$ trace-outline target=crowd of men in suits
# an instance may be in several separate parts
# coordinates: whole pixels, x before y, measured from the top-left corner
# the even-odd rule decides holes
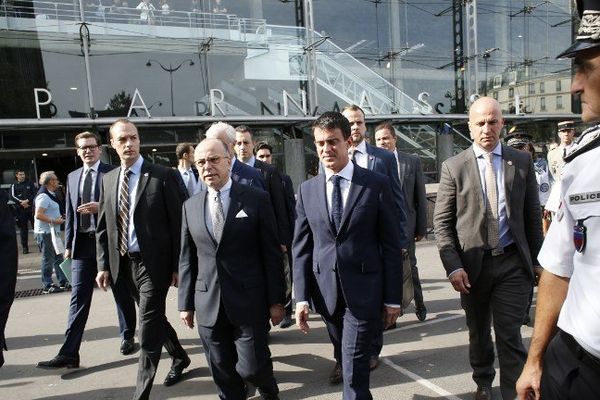
[[[310,126],[322,172],[298,186],[296,196],[289,178],[271,165],[273,149],[265,142],[255,142],[249,126],[236,127],[220,122],[211,126],[200,144],[182,143],[176,147],[177,169],[151,164],[140,156],[141,136],[133,122],[120,118],[109,127],[110,144],[120,158],[119,168],[100,162],[101,146],[99,135],[85,131],[74,138],[82,166],[67,177],[65,258],[70,259],[73,287],[65,340],[56,358],[38,363],[41,368],[78,368],[80,347],[89,312],[94,282],[102,289],[111,288],[117,307],[122,355],[133,352],[137,303],[139,352],[138,374],[133,399],[149,399],[163,345],[173,361],[164,382],[167,387],[180,381],[191,361],[165,314],[166,296],[170,286],[178,287],[178,307],[182,323],[189,328],[197,327],[207,362],[220,399],[243,400],[257,388],[262,399],[279,399],[268,342],[270,326],[290,327],[293,316],[300,331],[309,334],[309,314],[316,311],[324,321],[333,347],[334,366],[328,380],[333,384],[343,383],[343,399],[370,399],[370,371],[377,368],[385,330],[393,327],[406,306],[403,280],[406,270],[412,271],[410,299],[414,297],[417,319],[425,321],[427,313],[418,274],[415,245],[426,233],[426,203],[423,172],[418,158],[397,151],[394,126],[385,122],[375,128],[375,147],[366,142],[365,112],[354,104],[339,112],[324,112]],[[452,287],[459,292],[469,332],[469,357],[476,386],[475,400],[491,399],[495,357],[491,332],[494,327],[500,371],[500,387],[504,400],[517,397],[516,384],[527,357],[520,330],[533,288],[542,273],[537,261],[542,242],[541,213],[534,167],[529,153],[501,144],[500,137],[504,122],[498,101],[484,96],[471,105],[468,125],[474,145],[443,163],[433,222],[440,255]],[[48,216],[44,223],[62,225],[63,218]],[[539,388],[521,383],[522,394]],[[16,237],[5,242],[16,252]],[[53,196],[51,173],[46,190]],[[13,274],[5,280],[15,291]],[[292,281],[295,301],[295,313],[291,305]],[[4,325],[9,308],[1,315]]]

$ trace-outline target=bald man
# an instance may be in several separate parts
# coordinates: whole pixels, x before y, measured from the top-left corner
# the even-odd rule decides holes
[[[492,395],[491,386],[495,376],[493,343],[491,336],[491,326],[493,320],[500,370],[500,387],[503,399],[515,399],[515,384],[527,356],[522,340],[520,330],[527,308],[530,294],[537,274],[534,268],[542,241],[540,210],[536,177],[531,155],[500,144],[499,137],[504,123],[500,106],[496,100],[485,96],[472,104],[469,114],[469,127],[474,145],[443,163],[434,216],[435,235],[441,258],[453,288],[460,294],[469,332],[469,354],[474,380],[477,385],[475,400],[489,400]]]

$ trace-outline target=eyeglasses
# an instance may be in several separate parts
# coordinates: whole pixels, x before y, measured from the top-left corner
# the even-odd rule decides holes
[[[83,152],[88,151],[86,150],[95,151],[99,146],[97,145],[90,145],[86,146],[82,146],[77,148]]]
[[[209,163],[212,165],[218,164],[222,159],[229,159],[229,157],[225,156],[213,156],[205,159],[200,159],[196,160],[196,165],[199,167],[203,167],[207,164],[205,163]]]

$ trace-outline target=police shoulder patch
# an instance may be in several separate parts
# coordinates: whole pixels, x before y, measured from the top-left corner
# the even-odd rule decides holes
[[[565,162],[569,162],[578,156],[588,151],[600,146],[600,125],[597,125],[584,131],[580,137],[576,141],[574,146],[568,151],[564,158]]]

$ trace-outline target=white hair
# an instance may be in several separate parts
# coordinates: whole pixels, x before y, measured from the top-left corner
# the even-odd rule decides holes
[[[56,176],[54,171],[45,171],[40,174],[39,182],[40,184],[45,186],[46,185]]]
[[[226,123],[220,121],[215,123],[209,127],[205,134],[206,138],[213,138],[221,140],[226,139],[220,135],[223,134],[225,135],[229,143],[227,144],[231,144],[235,142],[235,135],[236,137],[235,129],[230,125]]]

